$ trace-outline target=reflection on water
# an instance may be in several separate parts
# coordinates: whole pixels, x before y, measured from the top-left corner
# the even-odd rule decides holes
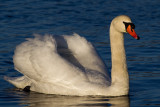
[[[80,107],[91,106],[91,107],[96,106],[107,107],[105,106],[116,107],[121,107],[119,106],[125,107],[129,107],[129,97],[127,96],[116,97],[112,97],[94,96],[85,96],[81,97],[77,96],[71,96],[53,95],[49,95],[43,94],[32,92],[28,93],[18,90],[7,90],[7,93],[11,94],[9,96],[13,98],[15,98],[15,97],[19,99],[19,101],[15,101],[20,103],[18,105],[24,106],[39,107],[53,107],[70,106],[76,106]]]

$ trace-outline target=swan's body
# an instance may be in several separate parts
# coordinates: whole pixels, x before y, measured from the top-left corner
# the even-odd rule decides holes
[[[81,37],[77,34],[73,34],[72,36],[57,36],[45,35],[44,37],[40,36],[36,36],[36,37],[25,42],[17,46],[13,59],[16,70],[22,73],[24,76],[16,78],[10,78],[6,77],[6,80],[14,85],[19,88],[25,88],[26,86],[30,86],[30,90],[42,93],[50,94],[73,95],[83,96],[84,95],[94,95],[115,96],[128,95],[129,85],[129,79],[127,69],[125,53],[123,36],[123,32],[126,32],[125,25],[123,22],[131,23],[130,17],[122,15],[117,17],[112,21],[110,29],[111,50],[112,54],[112,65],[111,80],[108,74],[105,65],[101,59],[98,55],[91,43],[88,42],[85,38]]]

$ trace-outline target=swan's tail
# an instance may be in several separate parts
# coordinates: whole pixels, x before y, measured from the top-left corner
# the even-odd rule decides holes
[[[13,85],[18,88],[22,88],[23,90],[26,86],[30,86],[31,82],[30,81],[27,77],[23,76],[19,77],[10,77],[4,76],[4,79]]]

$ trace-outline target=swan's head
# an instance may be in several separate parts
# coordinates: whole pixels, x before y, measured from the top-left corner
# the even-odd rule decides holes
[[[124,33],[128,33],[133,37],[138,40],[140,39],[137,35],[134,29],[135,29],[135,25],[134,25],[129,17],[125,15],[122,15],[115,17],[112,21],[111,23],[114,28],[118,31]]]

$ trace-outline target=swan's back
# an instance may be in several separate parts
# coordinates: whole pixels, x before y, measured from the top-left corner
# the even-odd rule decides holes
[[[110,85],[110,79],[107,73],[105,66],[103,62],[98,55],[91,43],[90,43],[85,39],[76,34],[71,35],[73,36],[58,36],[46,35],[44,36],[36,35],[35,38],[29,39],[25,42],[16,47],[15,53],[13,58],[15,69],[22,73],[24,79],[19,79],[9,80],[11,83],[16,85],[17,87],[20,86],[19,88],[24,88],[19,84],[25,84],[27,79],[27,86],[31,86],[31,90],[34,91],[51,94],[76,95],[83,95],[96,93],[96,89],[98,90],[99,88],[106,87]]]

